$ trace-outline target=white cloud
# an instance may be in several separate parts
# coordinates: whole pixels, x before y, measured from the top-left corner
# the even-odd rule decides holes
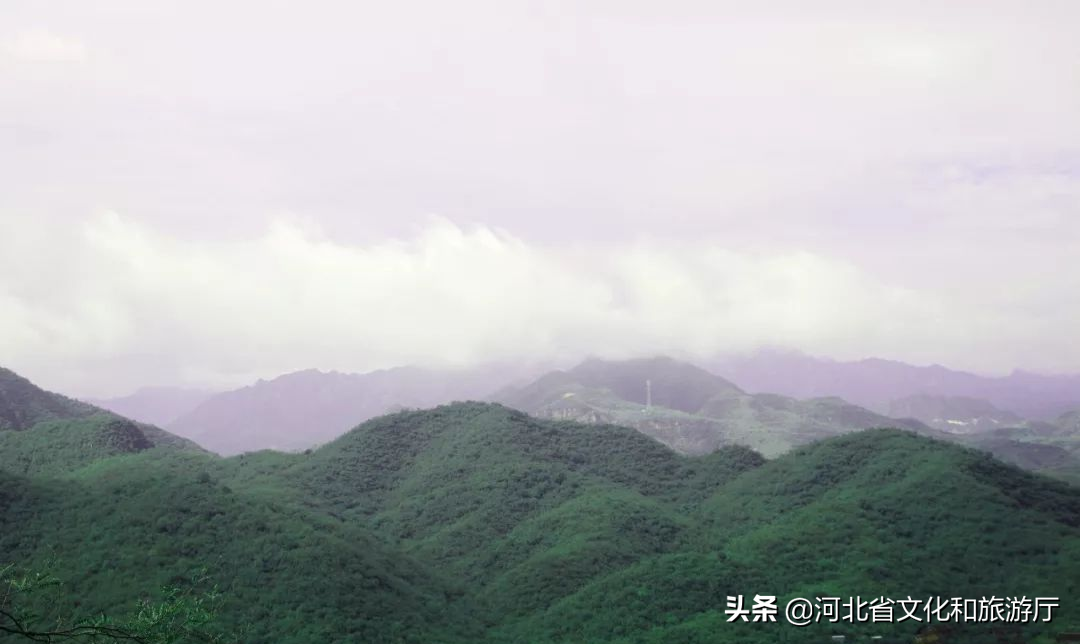
[[[361,370],[401,364],[468,364],[501,359],[572,359],[595,353],[613,357],[667,353],[691,358],[764,345],[782,345],[842,357],[877,355],[1005,369],[1013,355],[998,351],[989,362],[978,359],[986,348],[1021,338],[1040,321],[927,290],[919,291],[878,281],[853,265],[806,252],[757,254],[735,252],[710,242],[637,243],[590,249],[588,253],[530,244],[507,233],[485,227],[463,229],[444,219],[433,219],[408,239],[349,245],[328,240],[310,225],[280,220],[259,236],[229,241],[189,241],[173,238],[110,212],[66,232],[26,219],[0,230],[0,296],[5,312],[0,321],[0,354],[8,365],[45,378],[50,385],[78,393],[111,393],[149,382],[181,382],[196,377],[227,385],[307,367]],[[1074,306],[1062,325],[1080,320]],[[1080,352],[1063,357],[1080,367]],[[19,241],[44,240],[30,248]]]
[[[0,4],[0,91],[0,177],[0,360],[74,391],[190,379],[241,379],[309,366],[355,369],[429,360],[464,362],[496,357],[667,352],[694,355],[770,342],[841,357],[871,354],[978,370],[1080,370],[1073,334],[1080,321],[1080,210],[1080,3],[995,0],[982,5],[836,2],[703,3],[698,0],[555,3],[516,2],[280,3],[55,3],[9,0]],[[472,229],[422,221],[432,211],[485,224]],[[268,224],[267,212],[302,212],[325,230],[294,221]],[[118,209],[125,217],[81,219],[95,208]],[[19,64],[13,61],[81,61],[76,65]]]
[[[28,62],[81,62],[85,60],[87,54],[85,46],[80,40],[41,29],[33,29],[18,34],[6,40],[3,44],[3,50],[11,57],[17,60]]]

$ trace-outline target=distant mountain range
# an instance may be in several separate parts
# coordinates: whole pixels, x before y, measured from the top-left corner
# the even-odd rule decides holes
[[[1012,412],[1001,410],[985,400],[963,396],[948,396],[925,394],[917,394],[893,400],[889,407],[889,416],[900,418],[904,417],[917,419],[936,429],[953,433],[976,433],[993,430],[1003,427],[1016,426],[1026,421]]]
[[[544,418],[631,426],[685,454],[706,453],[727,444],[745,444],[770,457],[815,440],[870,427],[899,427],[988,450],[1004,459],[1027,467],[1065,473],[1080,472],[1080,432],[1060,432],[1068,423],[1066,416],[1050,413],[1076,402],[1071,411],[1080,410],[1080,393],[1073,387],[1076,377],[1014,375],[1007,378],[986,378],[936,367],[918,367],[880,360],[843,363],[786,353],[766,352],[717,364],[726,376],[669,358],[610,361],[592,359],[565,371],[503,365],[455,371],[406,367],[360,374],[306,370],[223,393],[159,388],[142,390],[128,397],[100,402],[115,412],[143,421],[155,418],[171,432],[225,455],[264,449],[298,451],[328,442],[364,420],[404,408],[425,408],[458,400],[493,400]],[[1012,409],[973,395],[930,393],[937,391],[980,391],[1012,404]],[[1013,408],[1039,411],[1033,421]]]
[[[726,358],[707,363],[710,370],[731,380],[749,392],[773,393],[800,398],[835,396],[883,414],[889,413],[893,401],[911,396],[924,395],[982,399],[997,408],[1030,420],[1052,420],[1066,412],[1080,409],[1080,375],[1041,375],[1018,371],[1003,377],[987,377],[948,369],[939,365],[919,366],[873,358],[851,362],[829,360],[792,352],[762,351],[747,356]]]
[[[306,449],[330,441],[369,418],[406,408],[424,408],[459,400],[479,399],[508,382],[532,374],[530,368],[496,365],[470,370],[439,370],[404,367],[359,374],[307,370],[288,374],[243,388],[214,395],[165,425],[170,431],[195,441],[206,448],[225,455],[264,449],[291,451]]]
[[[686,454],[707,453],[723,445],[744,444],[772,457],[800,444],[854,430],[882,426],[904,427],[932,435],[933,431],[917,420],[888,418],[832,397],[802,401],[783,396],[747,393],[729,381],[690,364],[666,358],[620,361],[589,360],[568,371],[552,371],[534,380],[537,368],[487,367],[473,370],[445,371],[407,367],[357,374],[309,370],[288,374],[236,390],[211,395],[196,391],[148,389],[124,398],[105,401],[111,410],[139,419],[166,418],[187,406],[192,407],[164,425],[168,430],[224,455],[267,449],[298,451],[329,442],[362,421],[400,409],[425,408],[458,400],[493,400],[540,417],[599,423],[617,423],[635,428]],[[518,380],[527,384],[506,386]]]
[[[899,427],[930,435],[939,434],[917,420],[887,418],[834,397],[803,400],[772,394],[748,394],[733,383],[696,366],[664,357],[621,361],[591,359],[570,370],[553,372],[524,387],[506,389],[493,396],[494,400],[539,417],[593,423],[619,424],[632,427],[685,454],[706,454],[724,445],[743,444],[771,457],[812,441],[872,427]]]
[[[793,597],[1059,597],[1053,621],[1024,625],[966,624],[949,635],[956,642],[1045,641],[1080,624],[1080,488],[1001,463],[985,453],[895,429],[860,431],[816,441],[769,461],[746,447],[727,447],[703,456],[684,456],[626,426],[538,418],[497,404],[470,402],[380,416],[305,454],[255,453],[225,459],[180,443],[168,447],[132,422],[42,390],[9,372],[0,375],[0,562],[41,571],[66,582],[49,589],[49,614],[81,619],[123,614],[160,589],[203,569],[225,596],[213,625],[240,636],[222,641],[492,644],[527,642],[538,644],[684,642],[691,644],[774,644],[787,624],[727,621],[725,596],[776,595],[781,608]],[[622,363],[593,361],[519,389],[534,406],[560,391],[610,403],[698,416],[729,404],[760,420],[785,410],[780,400],[761,400],[704,371],[668,359]],[[896,621],[840,624],[848,641],[914,642],[923,623]],[[798,641],[830,641],[839,626],[823,621],[797,629]]]

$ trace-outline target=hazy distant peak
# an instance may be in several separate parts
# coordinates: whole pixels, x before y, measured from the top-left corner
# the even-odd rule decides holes
[[[290,381],[313,380],[335,376],[334,372],[328,372],[313,368],[284,373],[269,379],[261,379],[257,382],[260,384],[274,383]]]
[[[720,394],[743,393],[735,384],[700,367],[665,356],[622,360],[604,360],[593,358],[566,372],[585,386],[608,389],[623,399],[644,404],[650,396],[654,404],[692,413],[696,412],[711,398]]]
[[[167,425],[214,395],[214,391],[205,389],[159,386],[144,386],[129,395],[103,399],[87,399],[86,402],[137,421],[162,426]]]
[[[763,351],[752,354],[719,359],[712,363],[712,369],[750,392],[769,392],[804,398],[833,395],[881,413],[888,413],[891,402],[911,395],[963,396],[985,400],[999,409],[1030,419],[1049,420],[1068,410],[1080,407],[1080,376],[1032,374],[1018,370],[1004,377],[983,376],[938,365],[920,366],[875,357],[846,362],[797,354]]]
[[[303,449],[328,442],[368,419],[404,408],[424,408],[453,401],[482,398],[522,375],[522,368],[491,366],[475,369],[441,370],[404,366],[362,373],[347,373],[309,369],[283,374],[271,380],[215,395],[169,424],[170,429],[222,454],[232,454],[271,448],[286,451]]]

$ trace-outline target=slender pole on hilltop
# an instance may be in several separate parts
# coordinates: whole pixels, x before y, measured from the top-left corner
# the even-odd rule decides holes
[[[646,382],[646,408],[647,410],[651,409],[651,380],[647,379]]]

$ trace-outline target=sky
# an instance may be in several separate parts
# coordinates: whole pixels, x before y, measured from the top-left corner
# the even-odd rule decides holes
[[[1080,372],[1080,5],[1072,1],[898,2],[480,1],[62,0],[5,0],[0,6],[0,363],[50,388],[81,396],[119,395],[144,385],[233,386],[303,368],[362,371],[398,365],[466,366],[487,362],[669,354],[692,359],[777,346],[845,360],[874,356],[998,375],[1018,368],[1047,373]]]

